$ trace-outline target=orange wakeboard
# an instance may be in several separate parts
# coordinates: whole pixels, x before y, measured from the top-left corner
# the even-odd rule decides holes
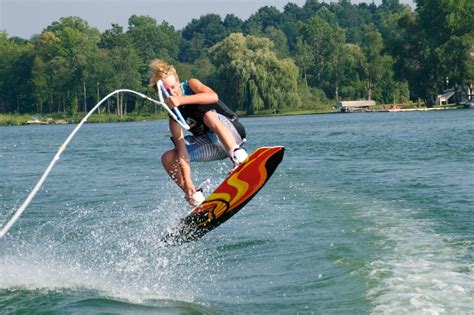
[[[177,245],[198,239],[221,224],[226,221],[246,205],[258,192],[265,184],[274,172],[284,156],[284,146],[277,146],[275,147],[263,147],[259,148],[250,155],[247,160],[231,171],[227,177],[200,205],[196,207],[184,218],[180,222],[174,229],[162,238],[162,242],[168,245]]]

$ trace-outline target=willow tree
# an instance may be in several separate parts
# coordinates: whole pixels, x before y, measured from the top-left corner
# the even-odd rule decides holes
[[[249,114],[265,109],[270,109],[276,112],[289,106],[296,107],[302,103],[297,91],[298,69],[291,59],[279,59],[273,50],[274,45],[269,39],[252,36],[245,36],[241,33],[233,33],[225,39],[212,47],[209,51],[210,60],[216,66],[219,80],[216,84],[216,88],[222,97],[237,104],[237,108],[245,111]]]

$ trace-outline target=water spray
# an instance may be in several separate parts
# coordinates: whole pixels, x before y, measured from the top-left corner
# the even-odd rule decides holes
[[[9,231],[32,201],[34,197],[43,184],[56,163],[60,158],[61,155],[75,135],[82,126],[88,119],[100,106],[106,100],[117,93],[126,92],[134,94],[163,107],[172,119],[176,121],[182,127],[189,131],[189,127],[182,117],[177,108],[170,109],[165,103],[162,96],[162,92],[159,88],[159,95],[160,101],[151,98],[139,92],[128,89],[119,89],[110,93],[94,106],[74,129],[64,142],[60,147],[40,179],[21,206],[17,209],[13,215],[1,229],[0,232],[0,240]]]

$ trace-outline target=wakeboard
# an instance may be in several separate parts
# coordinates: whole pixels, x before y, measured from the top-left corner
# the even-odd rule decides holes
[[[229,219],[247,204],[258,192],[266,183],[272,175],[282,160],[284,155],[284,146],[276,146],[274,147],[261,147],[256,150],[242,163],[232,170],[224,181],[198,206],[193,209],[185,218],[181,219],[177,226],[169,231],[161,240],[166,245],[179,245],[191,241],[197,240]]]

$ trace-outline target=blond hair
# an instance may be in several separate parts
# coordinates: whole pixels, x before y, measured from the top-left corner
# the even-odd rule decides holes
[[[149,81],[149,87],[155,90],[157,90],[157,86],[156,85],[159,80],[163,80],[165,78],[170,75],[174,75],[178,80],[179,81],[177,73],[174,67],[165,61],[158,59],[154,59],[149,65],[150,78]]]

